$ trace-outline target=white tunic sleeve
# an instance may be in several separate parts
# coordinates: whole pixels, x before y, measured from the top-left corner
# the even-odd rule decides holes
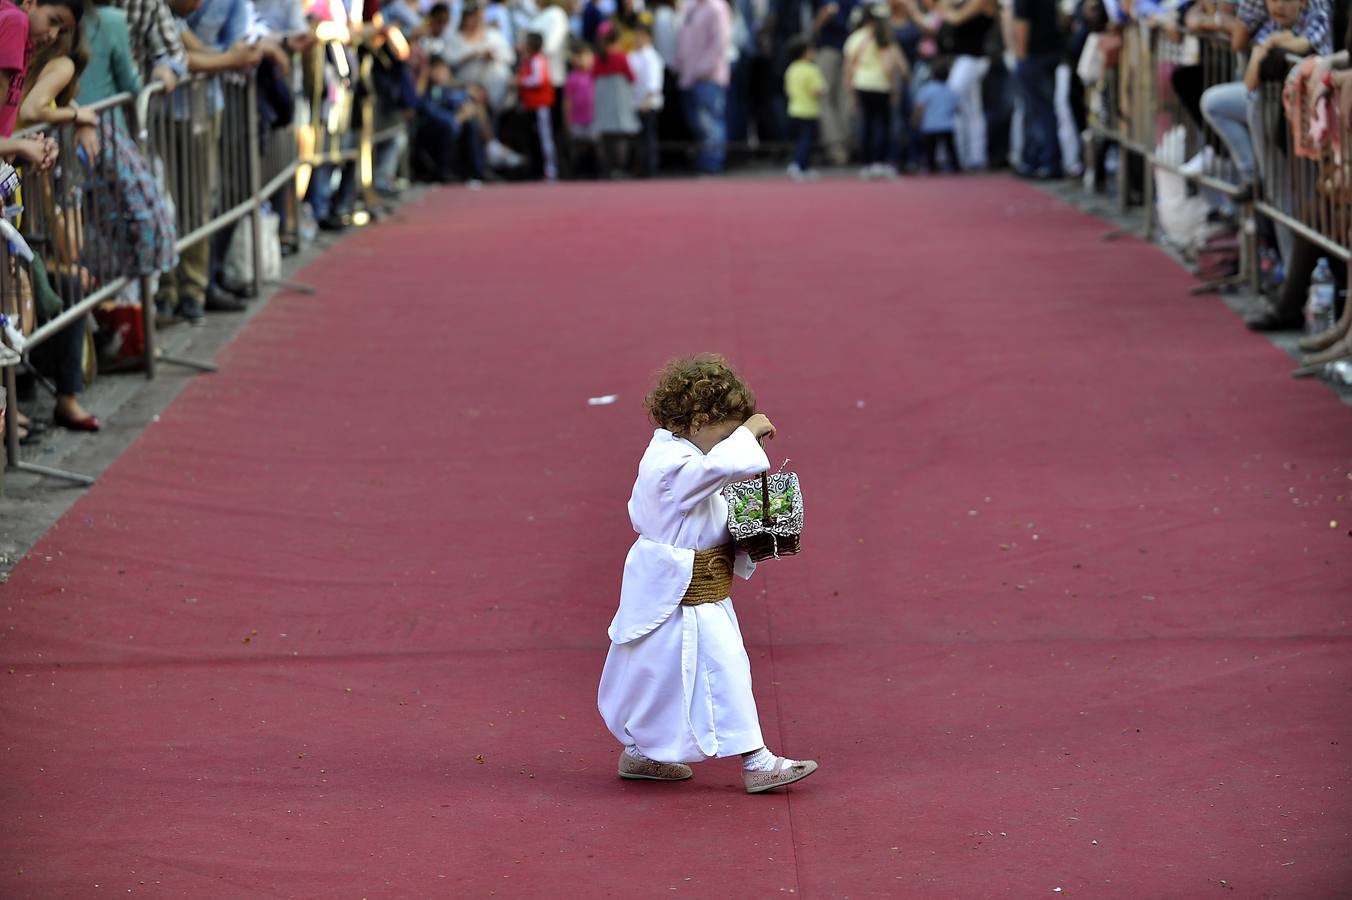
[[[765,471],[769,468],[768,458],[756,438],[746,427],[742,426],[712,448],[708,454],[700,454],[696,448],[682,459],[680,465],[672,469],[663,480],[663,485],[682,513],[686,513],[731,482],[746,479]]]

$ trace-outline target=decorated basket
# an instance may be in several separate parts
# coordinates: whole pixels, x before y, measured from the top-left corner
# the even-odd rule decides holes
[[[803,505],[798,476],[791,472],[778,472],[773,474],[763,474],[757,478],[730,484],[722,491],[728,503],[728,526],[738,551],[746,552],[754,562],[799,553],[803,523]]]

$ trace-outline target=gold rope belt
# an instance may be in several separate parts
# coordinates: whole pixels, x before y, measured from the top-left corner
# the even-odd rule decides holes
[[[691,581],[681,601],[682,605],[697,605],[722,601],[729,597],[733,574],[732,569],[734,557],[733,544],[728,544],[721,546],[695,552]]]

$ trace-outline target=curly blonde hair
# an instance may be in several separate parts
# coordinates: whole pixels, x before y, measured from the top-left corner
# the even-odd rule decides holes
[[[653,423],[676,434],[686,435],[705,426],[734,419],[740,423],[755,413],[755,397],[751,390],[737,375],[722,355],[711,353],[670,361],[658,374],[656,388],[645,398],[644,405]]]

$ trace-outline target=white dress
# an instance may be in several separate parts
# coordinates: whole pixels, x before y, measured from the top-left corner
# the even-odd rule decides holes
[[[764,745],[752,690],[749,662],[731,599],[688,607],[679,603],[691,580],[695,551],[728,544],[727,505],[720,491],[728,483],[753,477],[770,467],[765,453],[749,430],[741,426],[706,455],[691,442],[658,428],[641,461],[628,509],[638,538],[626,558],[619,608],[609,628],[611,644],[598,690],[598,708],[609,730],[625,747],[635,746],[648,757],[665,762],[693,762],[751,752]],[[755,564],[739,553],[733,571],[749,579]]]

